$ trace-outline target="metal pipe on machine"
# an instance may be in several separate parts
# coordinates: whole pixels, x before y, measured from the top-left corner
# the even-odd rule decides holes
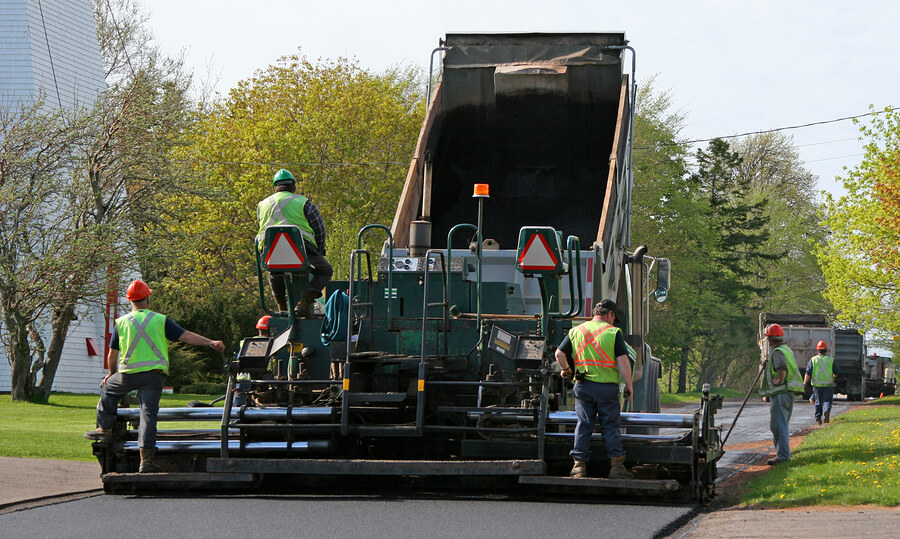
[[[289,450],[293,452],[312,453],[321,453],[331,451],[331,441],[325,440],[296,441],[291,443],[283,441],[248,442],[242,448],[239,440],[229,440],[228,445],[229,450],[253,452],[283,452]],[[157,440],[156,445],[157,451],[161,453],[172,452],[203,452],[218,453],[221,449],[222,445],[219,440],[197,440],[175,441]],[[123,444],[124,451],[139,451],[137,441],[130,441]]]
[[[694,424],[694,415],[647,413],[621,413],[619,423],[623,426],[650,426],[680,428],[691,428]],[[498,413],[471,411],[467,413],[470,420],[476,420],[481,416],[487,414],[496,419],[520,422],[529,422],[534,421],[534,416],[512,412],[502,412]],[[577,418],[574,411],[560,411],[548,413],[547,424],[576,424]]]
[[[232,407],[231,417],[235,419],[243,418],[249,420],[270,420],[287,419],[299,421],[329,421],[332,417],[332,409],[328,407],[290,408],[290,417],[288,417],[288,408],[282,407],[260,408],[246,408],[241,416],[241,408]],[[197,408],[185,407],[183,408],[160,408],[157,417],[158,421],[177,421],[182,420],[205,421],[212,421],[221,420],[224,408]],[[139,418],[140,410],[136,408],[128,408],[126,409],[119,409],[117,413],[119,417],[128,420],[135,420]]]

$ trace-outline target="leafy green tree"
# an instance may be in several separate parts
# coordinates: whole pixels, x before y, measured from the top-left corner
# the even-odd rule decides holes
[[[150,260],[159,281],[165,284],[167,305],[184,312],[200,332],[208,324],[226,328],[236,336],[247,333],[259,312],[253,241],[257,230],[255,211],[258,202],[272,193],[272,175],[280,168],[288,168],[298,179],[298,191],[308,196],[321,210],[327,229],[327,256],[335,268],[335,279],[346,277],[350,249],[355,248],[357,231],[367,223],[388,224],[392,218],[424,114],[418,70],[397,68],[378,73],[363,68],[354,60],[340,59],[311,62],[299,54],[284,58],[243,81],[224,98],[205,110],[190,137],[191,144],[175,153],[177,159],[190,164],[197,189],[216,193],[212,199],[195,195],[168,200],[174,218],[161,225],[175,239],[167,246],[159,246]],[[233,319],[221,320],[222,305],[233,311]]]
[[[11,365],[12,400],[25,400],[33,395],[35,377],[45,365],[47,352],[41,337],[44,322],[41,317],[51,307],[51,299],[60,292],[61,279],[68,263],[79,264],[71,241],[68,214],[63,193],[69,170],[76,130],[71,129],[72,118],[63,111],[45,107],[42,99],[30,105],[12,103],[0,110],[0,202],[0,311],[3,317],[3,339]]]
[[[815,254],[817,249],[825,240],[826,231],[819,221],[818,211],[821,206],[815,176],[805,168],[791,137],[778,133],[767,133],[743,138],[733,144],[734,150],[742,156],[739,175],[750,180],[751,200],[766,200],[765,213],[772,231],[763,249],[775,258],[763,262],[757,274],[760,280],[756,285],[769,291],[759,299],[759,311],[802,313],[818,312],[825,313],[831,312],[831,307],[823,295],[825,280]]]
[[[861,163],[840,180],[848,193],[838,198],[827,196],[823,221],[830,231],[827,244],[819,250],[818,257],[828,284],[825,294],[837,311],[838,319],[846,323],[861,325],[865,330],[888,335],[900,335],[900,289],[897,278],[900,273],[900,161],[900,114],[890,108],[872,117],[869,124],[860,126],[861,138],[864,142],[865,155]]]

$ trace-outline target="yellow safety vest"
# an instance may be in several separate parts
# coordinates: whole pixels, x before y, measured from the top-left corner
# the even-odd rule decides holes
[[[265,231],[269,226],[288,225],[296,225],[300,230],[301,236],[309,243],[318,249],[314,232],[307,220],[304,213],[304,206],[308,200],[305,196],[284,191],[280,191],[270,196],[259,203],[257,209],[257,217],[259,225],[257,240],[261,249],[265,238]]]
[[[591,320],[569,330],[568,336],[573,348],[575,371],[585,373],[585,379],[599,383],[619,383],[619,375],[615,353],[615,339],[620,329],[603,321],[595,321]]]
[[[816,387],[830,387],[835,386],[833,375],[833,364],[834,358],[831,356],[820,355],[810,358],[813,366],[811,380],[812,385]]]
[[[165,336],[165,316],[146,309],[141,309],[116,319],[116,325],[119,338],[119,352],[118,371],[124,373],[134,373],[155,370],[160,370],[167,374],[169,369],[168,350],[168,342]]]
[[[770,352],[769,360],[766,367],[759,393],[762,396],[769,396],[790,391],[794,393],[803,393],[803,383],[792,351],[786,344],[781,344]],[[772,357],[777,349],[784,354],[787,368],[786,383],[781,385],[776,386],[772,383],[777,374],[772,361]]]

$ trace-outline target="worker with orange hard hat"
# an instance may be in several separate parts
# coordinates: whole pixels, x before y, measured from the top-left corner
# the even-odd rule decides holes
[[[803,393],[803,383],[792,350],[784,343],[785,335],[782,327],[778,324],[769,324],[764,331],[768,345],[768,354],[761,382],[760,395],[770,398],[770,429],[772,433],[776,450],[776,457],[768,460],[767,464],[774,465],[791,460],[789,440],[789,424],[793,407],[794,393]]]
[[[214,340],[186,330],[167,317],[149,309],[149,298],[152,291],[142,279],[136,279],[127,287],[126,296],[132,307],[132,312],[116,319],[109,345],[107,361],[109,371],[100,383],[101,393],[96,415],[97,429],[84,434],[87,439],[109,441],[116,418],[119,401],[130,392],[136,390],[140,404],[140,421],[138,443],[141,460],[139,472],[159,472],[160,468],[154,460],[156,449],[156,425],[160,399],[169,369],[168,341],[178,341],[199,346],[207,346],[221,352],[225,347],[222,341]]]
[[[819,341],[816,347],[818,354],[810,359],[807,365],[803,383],[812,383],[813,389],[814,415],[817,424],[829,423],[835,387],[835,378],[840,373],[839,368],[832,356],[827,355],[828,347],[824,341]]]

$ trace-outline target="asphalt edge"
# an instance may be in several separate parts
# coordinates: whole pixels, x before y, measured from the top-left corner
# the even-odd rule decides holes
[[[35,508],[87,498],[103,494],[104,490],[100,488],[98,489],[92,489],[39,497],[0,504],[0,515],[16,512],[22,510]]]

